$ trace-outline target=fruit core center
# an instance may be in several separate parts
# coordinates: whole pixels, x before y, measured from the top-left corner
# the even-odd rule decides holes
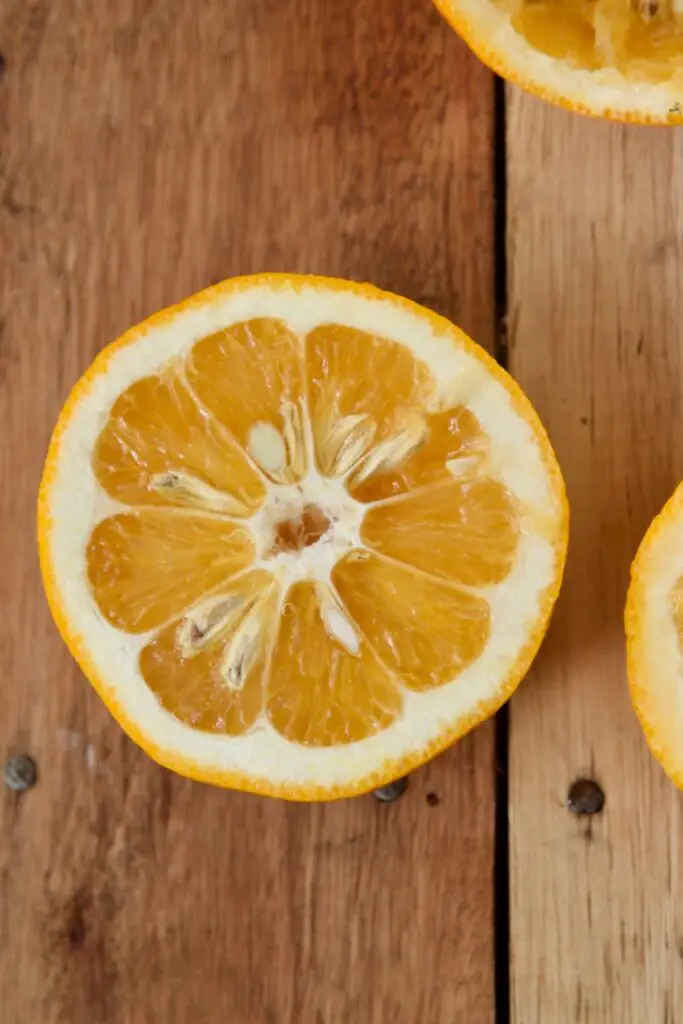
[[[271,556],[286,552],[291,553],[300,551],[315,544],[325,536],[331,525],[331,519],[319,506],[313,503],[304,503],[300,509],[296,508],[285,510],[283,518],[273,524],[273,542],[270,551]]]
[[[361,545],[360,529],[365,509],[348,494],[341,481],[322,478],[312,475],[300,485],[273,487],[265,505],[252,521],[252,528],[258,540],[259,556],[278,577],[283,584],[302,579],[326,580],[335,562],[350,550]]]

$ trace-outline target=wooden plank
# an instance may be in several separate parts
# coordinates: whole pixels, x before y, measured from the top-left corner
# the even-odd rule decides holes
[[[683,826],[680,798],[648,753],[630,705],[626,684],[622,617],[631,560],[648,522],[683,475],[683,450],[679,444],[683,419],[683,293],[680,288],[683,253],[683,138],[679,133],[595,123],[560,112],[511,90],[509,97],[509,239],[511,368],[545,419],[566,476],[573,519],[568,569],[557,614],[535,670],[512,703],[510,753],[512,1018],[517,1024],[632,1021],[671,1024],[683,1019],[683,896],[679,868]],[[607,800],[601,816],[578,819],[565,807],[569,784],[582,775],[598,780]]]
[[[291,806],[198,786],[157,768],[122,735],[70,661],[48,616],[38,576],[32,509],[51,426],[70,387],[102,345],[151,311],[228,275],[266,269],[306,270],[368,279],[433,305],[490,345],[493,331],[492,186],[492,86],[490,77],[427,5],[405,0],[222,0],[85,4],[72,0],[8,1],[0,10],[0,50],[5,57],[0,89],[0,564],[3,568],[0,755],[28,750],[39,762],[39,785],[21,798],[0,791],[0,1019],[8,1024],[132,1024],[196,1020],[250,1024],[492,1021],[492,953],[493,761],[491,728],[484,728],[415,777],[399,804],[382,808],[370,797],[327,806]]]

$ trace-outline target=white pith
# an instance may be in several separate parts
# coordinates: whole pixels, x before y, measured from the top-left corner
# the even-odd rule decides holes
[[[539,522],[561,522],[563,513],[533,429],[518,413],[506,388],[466,349],[458,329],[446,325],[437,333],[430,322],[389,299],[305,286],[294,289],[258,287],[217,297],[203,308],[188,308],[112,355],[106,372],[94,378],[89,391],[80,399],[63,433],[58,464],[50,493],[50,555],[65,615],[80,638],[100,677],[106,679],[127,718],[136,722],[151,744],[172,756],[177,754],[201,768],[266,778],[274,785],[342,786],[428,745],[473,716],[478,706],[496,699],[503,680],[517,660],[537,622],[540,604],[556,573],[555,537],[533,532],[534,510]],[[404,689],[403,717],[375,736],[348,746],[309,748],[286,741],[263,718],[251,732],[235,738],[193,730],[166,712],[141,678],[137,655],[150,637],[125,635],[103,620],[95,605],[87,582],[84,551],[94,524],[112,505],[98,486],[90,465],[90,452],[116,397],[133,382],[156,371],[173,356],[186,352],[197,340],[234,323],[261,316],[278,318],[302,335],[323,323],[339,323],[400,341],[429,366],[443,401],[467,404],[489,436],[495,472],[527,512],[513,570],[502,585],[486,589],[491,611],[491,638],[482,655],[452,682],[420,695]],[[305,499],[333,512],[334,526],[316,546],[269,560],[266,567],[285,582],[307,577],[325,582],[338,556],[357,544],[362,511],[337,480],[325,480],[312,471],[305,481]],[[251,526],[264,533],[277,501],[301,501],[299,488],[277,486]]]
[[[437,6],[459,26],[472,48],[497,71],[523,85],[532,83],[550,99],[570,101],[574,107],[594,114],[605,113],[628,120],[640,118],[663,122],[683,114],[683,84],[681,80],[658,83],[626,78],[617,68],[609,67],[592,70],[578,67],[569,60],[563,60],[544,53],[533,46],[512,25],[510,12],[487,0],[436,0]]]

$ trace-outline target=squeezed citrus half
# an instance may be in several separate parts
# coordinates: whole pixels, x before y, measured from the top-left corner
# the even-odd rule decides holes
[[[626,609],[627,659],[631,696],[651,751],[678,787],[683,788],[683,750],[680,739],[683,734],[683,483],[651,524],[634,559]]]
[[[433,0],[439,10],[478,55],[493,70],[538,96],[580,113],[639,123],[676,124],[683,122],[683,0]]]
[[[151,318],[103,351],[72,392],[52,437],[39,498],[39,543],[45,587],[57,625],[83,670],[125,730],[159,762],[203,781],[294,799],[332,798],[367,791],[411,770],[493,713],[516,687],[540,644],[560,585],[567,541],[567,508],[561,476],[551,446],[531,406],[508,375],[451,323],[421,307],[366,285],[312,277],[273,275],[227,281]]]

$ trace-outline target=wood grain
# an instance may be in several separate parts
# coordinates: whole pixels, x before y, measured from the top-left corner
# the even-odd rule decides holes
[[[492,875],[494,800],[492,730],[485,727],[412,779],[407,795],[387,808],[368,798],[327,806],[291,806],[205,788],[172,776],[148,761],[118,730],[70,660],[49,618],[40,586],[34,543],[35,492],[50,431],[70,387],[103,345],[150,312],[228,275],[259,270],[304,270],[371,280],[434,306],[490,346],[493,331],[492,86],[490,77],[429,7],[409,0],[177,0],[173,3],[6,0],[0,8],[0,433],[1,694],[0,755],[28,750],[39,762],[39,785],[22,797],[0,792],[0,1019],[3,1024],[156,1024],[159,1020],[275,1024],[492,1022]]]
[[[680,797],[648,754],[628,698],[622,620],[630,562],[647,524],[682,477],[683,377],[683,137],[679,133],[593,123],[542,105],[512,90],[509,95],[509,180],[510,366],[546,422],[566,476],[573,519],[568,570],[553,626],[533,673],[511,704],[510,768],[512,999],[515,1024],[639,1022],[673,1024],[683,1019],[683,887],[680,872],[683,826]],[[566,808],[567,787],[579,776],[595,777],[606,793],[605,811],[595,818],[576,818]]]

